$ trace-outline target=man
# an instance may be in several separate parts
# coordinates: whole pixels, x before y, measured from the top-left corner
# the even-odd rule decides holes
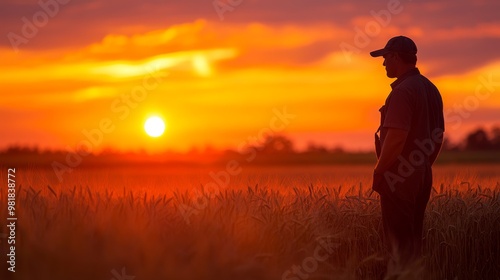
[[[422,231],[425,208],[428,202],[432,185],[432,172],[431,167],[438,155],[442,144],[444,129],[443,107],[441,95],[435,85],[422,75],[416,67],[417,55],[417,48],[415,44],[410,38],[403,36],[398,36],[389,40],[384,48],[370,53],[372,57],[382,56],[384,60],[383,65],[389,78],[398,78],[391,84],[392,90],[385,101],[385,105],[380,108],[381,116],[380,126],[375,135],[375,143],[378,160],[374,171],[373,184],[373,190],[379,193],[380,197],[385,240],[395,262],[405,266],[416,260],[421,256],[422,244]]]

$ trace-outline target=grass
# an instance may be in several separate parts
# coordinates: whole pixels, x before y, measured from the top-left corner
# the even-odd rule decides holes
[[[325,173],[303,173],[300,178],[286,171],[259,172],[234,178],[229,186],[214,194],[197,186],[206,178],[193,176],[188,173],[183,177],[160,176],[144,185],[135,187],[126,184],[130,181],[110,173],[95,175],[95,172],[84,171],[66,184],[51,184],[39,170],[26,171],[17,188],[18,221],[16,250],[17,260],[15,279],[114,279],[124,271],[138,280],[171,279],[376,279],[383,271],[385,263],[381,238],[379,199],[368,189],[369,177],[342,179],[348,175],[339,171],[332,179]],[[428,207],[424,226],[425,258],[421,265],[407,271],[400,279],[497,279],[500,274],[500,205],[498,177],[480,177],[463,171],[461,176],[437,178]],[[6,190],[1,190],[0,201],[6,201]],[[178,185],[164,190],[157,186]]]

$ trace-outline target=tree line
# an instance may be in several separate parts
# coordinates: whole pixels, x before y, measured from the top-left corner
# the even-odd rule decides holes
[[[489,130],[482,128],[477,128],[469,133],[461,140],[457,142],[451,142],[445,137],[442,150],[451,152],[470,151],[500,151],[500,127],[494,127]],[[266,137],[261,143],[255,143],[252,147],[264,154],[291,154],[298,153],[292,140],[288,137],[284,135],[275,135]],[[7,156],[24,155],[54,155],[66,152],[64,151],[51,151],[39,149],[38,147],[30,147],[13,145],[0,152],[0,154]],[[319,144],[310,143],[302,153],[311,154],[355,154],[345,150],[339,146],[332,148]],[[102,156],[141,154],[147,154],[144,152],[124,152],[111,149],[106,149],[98,154]],[[218,154],[218,152],[210,148],[205,150],[193,150],[185,154]],[[171,151],[164,153],[169,154],[178,154],[180,153]],[[230,150],[225,150],[227,154],[235,151]],[[218,151],[223,153],[225,151]]]
[[[493,127],[489,131],[483,128],[478,128],[466,135],[464,139],[458,143],[453,144],[448,141],[444,141],[443,149],[450,151],[479,151],[500,150],[500,127]]]

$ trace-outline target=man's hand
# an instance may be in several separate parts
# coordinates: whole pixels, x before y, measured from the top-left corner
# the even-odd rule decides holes
[[[384,178],[383,174],[375,173],[374,171],[372,185],[372,190],[373,190],[380,194],[384,193],[383,186],[383,182]]]
[[[395,162],[402,151],[408,134],[408,131],[400,129],[389,128],[381,150],[381,153],[374,171],[372,189],[380,194],[385,194],[386,190],[383,183],[384,178],[384,174],[391,166]]]
[[[435,142],[435,146],[433,151],[431,155],[430,154],[429,159],[431,166],[433,165],[439,154],[442,147],[444,137],[444,133],[442,131],[440,135],[438,138],[439,140],[440,138],[440,142]]]
[[[409,131],[393,128],[389,128],[381,150],[381,153],[375,168],[375,173],[381,174],[383,175],[391,166],[395,162],[402,151]]]

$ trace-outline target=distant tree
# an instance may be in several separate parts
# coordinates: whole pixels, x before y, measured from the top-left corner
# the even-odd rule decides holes
[[[345,152],[343,148],[341,146],[337,146],[330,150],[331,153],[337,153],[335,154],[343,153]]]
[[[500,127],[494,127],[491,132],[492,136],[491,140],[491,144],[492,148],[496,150],[500,150]]]
[[[105,156],[115,155],[120,154],[120,151],[110,146],[106,146],[101,150],[99,154]]]
[[[449,139],[445,137],[443,141],[442,148],[443,151],[456,151],[460,150],[460,146],[457,144],[452,143]]]
[[[489,139],[488,135],[484,129],[482,127],[471,133],[466,137],[466,147],[465,145],[466,150],[470,150],[474,151],[481,150],[490,150],[491,148],[491,143]]]
[[[280,135],[277,135],[273,136],[267,136],[263,144],[259,147],[257,148],[260,150],[264,153],[293,153],[294,151],[294,146],[292,141],[288,138],[284,136]]]
[[[19,154],[19,155],[24,154],[39,154],[40,152],[39,148],[36,146],[31,147],[27,146],[14,145],[10,145],[5,151],[6,154],[14,155]]]
[[[307,147],[306,152],[309,153],[323,154],[328,153],[328,149],[325,147],[321,145],[320,145],[310,142]]]

